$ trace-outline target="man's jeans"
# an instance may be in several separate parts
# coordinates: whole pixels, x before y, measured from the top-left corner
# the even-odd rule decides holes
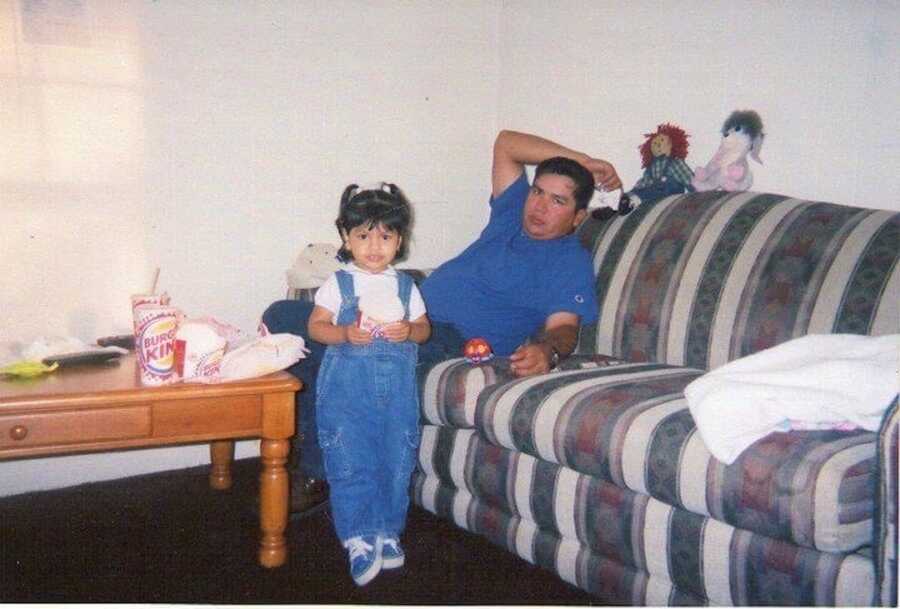
[[[304,385],[303,389],[296,394],[298,436],[293,440],[293,459],[304,476],[317,479],[325,479],[325,474],[322,455],[317,436],[315,395],[318,372],[325,350],[325,346],[308,338],[307,326],[309,317],[314,307],[313,303],[296,300],[280,300],[269,306],[264,313],[262,319],[270,333],[288,333],[303,337],[307,347],[311,352],[304,358],[286,370],[302,381]]]

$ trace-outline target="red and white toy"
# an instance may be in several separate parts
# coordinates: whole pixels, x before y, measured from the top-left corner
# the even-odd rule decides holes
[[[463,355],[469,363],[476,364],[488,361],[494,357],[492,349],[489,343],[484,338],[472,338],[465,343],[463,350]]]
[[[375,337],[383,338],[384,334],[383,326],[396,321],[402,320],[404,316],[404,309],[400,298],[394,293],[378,293],[364,295],[359,298],[358,307],[357,326],[362,329],[368,331]]]

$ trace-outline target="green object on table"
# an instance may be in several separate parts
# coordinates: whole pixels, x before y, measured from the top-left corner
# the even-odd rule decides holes
[[[0,375],[5,375],[16,376],[26,378],[31,378],[55,371],[60,365],[56,362],[51,365],[47,365],[37,360],[24,360],[0,368]]]

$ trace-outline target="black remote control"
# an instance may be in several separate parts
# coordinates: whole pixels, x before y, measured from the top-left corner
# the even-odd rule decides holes
[[[134,350],[135,340],[133,334],[127,334],[123,335],[108,336],[97,339],[96,344],[102,347],[115,346],[130,350]]]

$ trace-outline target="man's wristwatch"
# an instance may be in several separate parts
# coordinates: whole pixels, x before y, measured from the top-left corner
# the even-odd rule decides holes
[[[559,364],[561,357],[559,351],[552,345],[550,345],[551,349],[551,354],[549,362],[549,369],[552,370],[556,368]]]

